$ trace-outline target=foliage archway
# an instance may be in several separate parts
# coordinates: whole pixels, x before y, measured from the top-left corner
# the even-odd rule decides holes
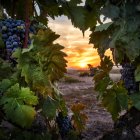
[[[7,74],[6,77],[2,73],[1,93],[7,92],[2,98],[1,104],[5,112],[5,114],[10,112],[7,116],[11,121],[15,116],[11,116],[12,110],[16,111],[17,115],[19,110],[15,110],[15,107],[9,109],[10,102],[13,97],[17,99],[19,95],[11,95],[12,90],[20,91],[21,96],[26,89],[30,95],[28,100],[21,100],[18,104],[22,105],[22,111],[30,105],[29,109],[35,114],[34,107],[38,102],[37,98],[31,91],[37,91],[40,97],[39,91],[43,97],[46,92],[53,98],[47,98],[48,102],[43,104],[51,105],[51,112],[53,112],[57,109],[65,112],[64,102],[61,97],[51,93],[57,93],[57,91],[54,85],[54,81],[60,78],[65,70],[65,60],[62,58],[66,55],[60,51],[63,47],[57,44],[53,44],[53,42],[58,36],[48,29],[46,29],[48,20],[47,19],[48,17],[55,18],[55,16],[66,15],[71,20],[73,25],[78,28],[84,33],[87,29],[91,29],[90,43],[93,43],[98,52],[101,59],[101,64],[94,78],[95,82],[95,88],[99,93],[99,97],[102,101],[103,104],[111,114],[113,119],[115,122],[115,130],[121,130],[114,133],[110,136],[113,140],[113,136],[119,139],[123,138],[123,131],[130,132],[130,130],[134,128],[140,123],[139,116],[140,102],[139,87],[140,75],[139,77],[140,70],[139,66],[140,46],[139,48],[140,40],[140,4],[139,0],[86,0],[84,6],[80,6],[81,0],[73,0],[69,1],[63,0],[10,0],[12,1],[5,0],[1,0],[1,17],[8,15],[15,19],[20,19],[25,21],[25,35],[22,46],[23,48],[27,48],[29,39],[28,34],[30,30],[30,25],[37,23],[36,30],[41,29],[34,38],[33,47],[24,50],[18,49],[14,54],[12,64],[16,57],[18,64],[15,70],[16,72],[13,76],[13,69],[12,70],[12,74]],[[122,81],[115,83],[109,78],[109,72],[112,68],[113,64],[109,57],[105,56],[105,51],[110,48],[113,49],[113,56],[115,64],[121,64],[124,68],[122,71]],[[5,61],[1,60],[1,73],[8,71],[12,68]],[[104,24],[101,19],[102,14],[105,20],[110,17],[111,22]],[[122,110],[126,110],[128,112],[121,117],[118,115]],[[17,119],[15,123],[22,126],[26,126],[27,122],[23,124]],[[12,77],[16,75],[19,79],[14,82]],[[48,117],[52,117],[53,113],[47,114],[48,111],[44,111],[45,115],[51,115]],[[132,139],[133,135],[129,136],[125,139]],[[50,56],[48,60],[45,60],[46,56]],[[52,46],[51,49],[43,46]],[[30,90],[25,88],[28,84]],[[2,48],[3,54],[7,53]],[[44,79],[45,75],[49,81]],[[57,99],[57,103],[53,100],[53,99]],[[32,66],[32,72],[29,66]],[[2,42],[0,46],[4,46]],[[60,76],[56,74],[60,72]],[[4,8],[7,11],[4,13]],[[30,117],[30,122],[33,120]],[[4,27],[3,30],[7,30]],[[21,85],[25,85],[22,88]]]

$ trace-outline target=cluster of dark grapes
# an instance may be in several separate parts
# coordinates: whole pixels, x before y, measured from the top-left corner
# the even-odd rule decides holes
[[[47,126],[45,120],[45,118],[39,114],[37,114],[35,119],[32,125],[31,130],[32,131],[35,133],[39,133],[40,134],[44,132],[44,134],[47,130]]]
[[[129,63],[126,63],[122,65],[123,69],[121,69],[120,73],[121,71],[121,78],[124,82],[125,88],[128,90],[129,94],[135,93],[135,92],[139,91],[139,85],[135,80],[135,76],[134,75],[135,69],[136,69],[134,65]]]
[[[25,22],[23,20],[7,19],[3,19],[5,20],[1,20],[0,23],[0,33],[2,34],[2,38],[4,42],[6,48],[7,54],[7,56],[10,56],[13,51],[17,48],[19,47],[22,48],[23,46],[23,45],[25,38]],[[34,33],[35,33],[35,28],[31,26],[29,30],[29,32]],[[31,41],[29,38],[28,44],[32,43],[31,42]]]
[[[59,112],[58,117],[57,115],[56,121],[58,125],[60,134],[62,138],[65,138],[70,131],[71,130],[73,129],[70,118],[67,116],[63,116],[62,112]]]

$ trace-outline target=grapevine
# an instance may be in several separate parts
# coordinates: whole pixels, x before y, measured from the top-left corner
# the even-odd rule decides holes
[[[10,58],[13,51],[17,48],[23,48],[23,44],[25,39],[25,22],[22,20],[6,19],[5,20],[1,20],[0,23],[0,31],[2,34],[2,38],[4,42],[6,49],[7,53],[7,57],[8,55],[10,60],[12,58]],[[36,31],[34,27],[32,25],[30,28],[30,33],[35,33]],[[29,38],[28,45],[31,44],[31,40]]]
[[[52,43],[60,36],[57,35],[48,28],[48,17],[55,19],[56,16],[65,15],[70,19],[73,25],[81,30],[83,34],[88,28],[91,31],[89,43],[93,44],[99,55],[101,60],[101,62],[94,76],[95,84],[95,90],[97,90],[102,104],[111,114],[114,121],[114,131],[102,138],[112,139],[116,138],[120,139],[124,138],[123,131],[130,134],[124,139],[130,139],[134,138],[133,129],[140,124],[140,96],[139,92],[140,72],[140,65],[139,61],[140,55],[140,29],[140,2],[137,0],[106,0],[86,0],[84,6],[78,5],[83,1],[77,0],[72,0],[68,1],[64,0],[50,0],[44,1],[38,0],[21,1],[13,1],[1,0],[0,3],[2,5],[0,15],[1,20],[0,23],[0,48],[1,55],[0,64],[1,77],[0,88],[1,98],[0,102],[2,115],[1,122],[6,117],[10,124],[12,124],[17,129],[11,132],[7,136],[5,130],[2,137],[5,139],[10,137],[14,139],[14,133],[21,132],[23,129],[24,137],[26,133],[32,139],[34,138],[32,134],[37,131],[36,137],[52,139],[61,135],[58,132],[62,133],[65,131],[61,136],[63,137],[72,127],[67,115],[67,110],[63,98],[56,89],[55,82],[61,78],[66,70],[66,60],[63,58],[67,55],[62,52],[63,46]],[[110,78],[109,73],[113,66],[113,63],[117,64],[122,64],[123,69],[121,70],[122,76],[121,80],[119,82],[115,82]],[[29,31],[34,33],[33,38],[29,38],[29,36],[25,30],[25,21],[34,18],[38,23],[39,30],[32,28],[32,23]],[[104,54],[109,49],[113,50],[113,58],[114,62]],[[10,61],[4,61],[12,58],[16,61],[16,65],[13,66]],[[4,9],[6,9],[6,13],[12,19],[5,19]],[[42,132],[41,136],[37,133],[40,125]],[[29,39],[28,48],[24,49],[24,40],[27,48],[27,39]],[[55,119],[55,124],[52,128],[50,122]],[[39,119],[43,122],[48,122],[44,125],[39,123]],[[127,111],[124,115],[120,116],[121,111]],[[110,19],[110,22],[104,23],[105,19]],[[68,124],[65,128],[60,122]],[[60,55],[59,60],[56,60],[58,54]],[[28,99],[21,98],[26,95]],[[30,117],[28,110],[32,112]],[[21,117],[22,123],[19,120],[19,116]],[[21,109],[23,113],[22,116],[20,113]],[[12,101],[14,106],[10,106]],[[31,129],[31,133],[26,132]],[[64,115],[60,115],[59,111]],[[33,126],[35,122],[37,126]],[[48,61],[45,60],[46,56]],[[36,117],[37,121],[34,122]],[[102,20],[102,14],[104,17]],[[2,127],[2,133],[4,128]],[[37,8],[40,12],[38,13]],[[35,7],[36,4],[38,8]]]
[[[62,112],[59,112],[58,117],[57,115],[56,121],[57,121],[61,136],[63,137],[61,138],[65,138],[72,129],[73,131],[73,128],[69,117],[67,116],[63,116]]]

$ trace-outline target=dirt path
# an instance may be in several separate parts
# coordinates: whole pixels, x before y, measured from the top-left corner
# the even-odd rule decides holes
[[[94,83],[92,79],[94,78],[90,77],[80,77],[76,75],[72,74],[69,73],[68,76],[70,76],[82,82],[68,84],[70,83],[61,82],[59,83],[59,87],[66,101],[68,107],[70,108],[70,106],[74,103],[82,103],[86,105],[86,107],[85,112],[88,117],[88,120],[86,124],[86,129],[83,134],[84,137],[83,140],[97,140],[106,132],[111,130],[113,126],[113,123],[110,115],[101,105],[97,99],[97,94],[94,90]]]

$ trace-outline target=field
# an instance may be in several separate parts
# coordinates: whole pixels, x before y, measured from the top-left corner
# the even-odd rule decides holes
[[[68,70],[68,71],[64,79],[60,82],[59,83],[59,88],[63,95],[66,101],[68,108],[70,108],[73,103],[82,103],[86,105],[86,109],[84,111],[88,118],[86,125],[86,129],[83,133],[83,140],[98,140],[104,133],[112,130],[113,126],[113,122],[109,113],[102,107],[100,103],[97,99],[97,94],[94,90],[94,84],[93,77],[86,76],[84,77],[79,77],[78,74],[82,71],[74,70]],[[120,74],[119,72],[120,68],[114,68],[110,73],[111,78],[115,81],[116,81],[120,79]],[[71,116],[71,111],[70,114]]]

